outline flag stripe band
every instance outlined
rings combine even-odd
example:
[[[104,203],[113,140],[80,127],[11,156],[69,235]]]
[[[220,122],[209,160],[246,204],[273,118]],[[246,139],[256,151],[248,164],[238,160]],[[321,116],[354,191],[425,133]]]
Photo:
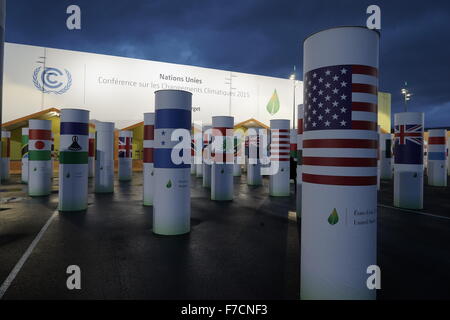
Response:
[[[155,129],[184,129],[191,130],[192,123],[191,122],[191,111],[182,109],[160,109],[156,111],[156,116]]]
[[[428,160],[446,160],[446,156],[445,152],[429,152],[428,155]]]
[[[62,151],[64,152],[60,152],[59,162],[62,164],[87,164],[88,162],[88,152],[68,152]]]
[[[312,139],[308,140],[303,140],[303,148],[352,148],[373,149],[377,149],[377,140],[353,139]]]
[[[89,157],[94,157],[95,155],[95,140],[93,139],[89,139],[89,150],[88,148]]]
[[[231,137],[232,135],[232,128],[224,127],[214,127],[212,131],[212,135],[215,137],[220,136],[227,136],[227,129],[228,131],[228,136]]]
[[[303,165],[324,166],[350,167],[377,167],[377,158],[343,158],[321,157],[303,157]]]
[[[377,123],[375,122],[369,121],[365,121],[353,120],[352,123],[352,129],[358,130],[362,130],[377,131]]]
[[[157,148],[159,149],[154,149],[154,154],[153,152],[154,160],[154,167],[157,168],[170,168],[174,169],[175,168],[180,169],[189,168],[191,167],[190,163],[186,164],[183,163],[179,164],[174,164],[171,157],[173,149],[167,149]],[[180,149],[180,156],[181,158],[181,153],[184,149]],[[188,152],[188,150],[185,151]]]
[[[63,135],[89,135],[89,125],[88,123],[70,122],[61,122],[60,134]]]
[[[145,125],[144,128],[144,140],[154,140],[154,125]]]
[[[365,102],[352,102],[352,111],[357,111],[372,112],[377,113],[378,106],[377,105],[377,104]]]
[[[29,131],[29,140],[48,140],[50,141],[52,139],[50,130],[31,129]]]
[[[298,134],[303,134],[304,129],[303,128],[303,119],[298,119],[297,128],[298,128],[297,131]]]
[[[377,176],[338,176],[318,175],[303,173],[302,176],[302,181],[304,182],[318,184],[330,185],[351,186],[369,186],[377,184]]]
[[[152,163],[154,162],[153,155],[153,148],[144,148],[143,153],[143,162],[146,163]]]
[[[434,144],[441,145],[445,145],[446,140],[445,137],[429,137],[428,142],[428,144]]]
[[[354,83],[352,85],[352,92],[364,93],[377,95],[378,91],[378,89],[376,86],[368,84]]]
[[[368,75],[376,77],[378,77],[378,69],[373,67],[362,65],[352,65],[352,73],[355,74],[361,74]]]
[[[51,151],[49,150],[40,151],[36,150],[32,150],[28,152],[29,156],[29,160],[34,161],[47,161],[51,160]]]

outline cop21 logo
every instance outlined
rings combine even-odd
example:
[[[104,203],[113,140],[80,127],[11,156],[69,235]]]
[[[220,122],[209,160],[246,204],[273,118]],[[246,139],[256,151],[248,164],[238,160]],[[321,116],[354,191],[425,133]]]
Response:
[[[33,82],[35,87],[40,91],[44,93],[53,93],[59,95],[66,93],[70,89],[72,85],[72,76],[70,72],[65,68],[63,72],[59,69],[51,67],[40,67],[35,68],[33,75]]]

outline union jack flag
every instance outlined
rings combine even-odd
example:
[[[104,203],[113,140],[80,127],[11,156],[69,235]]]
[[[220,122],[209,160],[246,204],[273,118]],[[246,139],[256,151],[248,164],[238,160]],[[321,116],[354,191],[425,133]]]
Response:
[[[119,139],[118,154],[119,158],[131,158],[132,156],[132,138],[128,137],[119,137]]]

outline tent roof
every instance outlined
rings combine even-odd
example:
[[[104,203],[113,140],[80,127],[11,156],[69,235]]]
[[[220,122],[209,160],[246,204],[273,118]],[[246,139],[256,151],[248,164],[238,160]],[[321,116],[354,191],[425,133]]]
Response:
[[[246,128],[257,127],[261,127],[267,129],[270,127],[261,122],[253,118],[247,120],[242,122],[235,125],[234,128],[244,127]]]
[[[35,119],[46,120],[52,117],[61,115],[60,114],[60,110],[56,108],[49,108],[29,115],[24,117],[19,118],[2,124],[2,130],[6,130],[9,131],[28,126],[28,121],[32,119]]]

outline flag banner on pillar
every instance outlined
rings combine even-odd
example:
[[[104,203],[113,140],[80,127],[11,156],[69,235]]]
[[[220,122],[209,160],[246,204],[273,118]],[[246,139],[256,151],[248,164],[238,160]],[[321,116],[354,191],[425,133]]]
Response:
[[[413,164],[418,165],[423,164],[423,129],[422,125],[416,124],[410,125],[396,125],[395,128],[394,144],[395,164]]]
[[[119,158],[131,158],[132,156],[132,138],[130,137],[119,137],[118,154]]]
[[[69,122],[61,122],[60,135],[60,145],[65,147],[61,147],[60,156],[60,164],[88,164],[88,145],[83,145],[80,140],[80,136],[89,136],[89,123]],[[86,143],[88,144],[88,139],[86,139]]]
[[[29,143],[30,147],[29,154],[29,160],[34,161],[46,161],[51,160],[51,130],[29,129]]]
[[[308,133],[308,139],[303,141],[303,171],[302,178],[304,182],[329,185],[358,186],[377,185],[377,159],[378,155],[377,118],[377,96],[378,70],[374,67],[359,65],[335,65],[308,71],[305,76],[304,105],[305,109],[303,130]],[[373,139],[355,139],[359,130],[373,131]],[[331,140],[329,130],[336,131]],[[339,150],[340,157],[336,157],[336,149]]]
[[[445,145],[446,145],[445,136],[441,136],[443,137],[429,137],[428,141],[429,149],[430,149],[428,153],[428,160],[440,160],[444,161],[446,160],[446,156]],[[440,148],[435,148],[436,146],[440,146]],[[440,150],[442,151],[435,151],[437,150],[441,149]]]
[[[29,149],[29,135],[22,135],[22,141],[21,139],[22,144],[21,149],[21,153],[22,159],[28,159]]]
[[[153,163],[153,153],[154,133],[154,125],[145,125],[144,128],[144,149],[143,162],[146,163]]]
[[[271,129],[271,143],[270,147],[271,155],[271,161],[278,161],[283,162],[290,161],[290,133],[289,129]]]
[[[88,156],[90,157],[94,157],[95,155],[95,135],[92,136],[94,137],[89,136],[89,141],[88,152]]]

